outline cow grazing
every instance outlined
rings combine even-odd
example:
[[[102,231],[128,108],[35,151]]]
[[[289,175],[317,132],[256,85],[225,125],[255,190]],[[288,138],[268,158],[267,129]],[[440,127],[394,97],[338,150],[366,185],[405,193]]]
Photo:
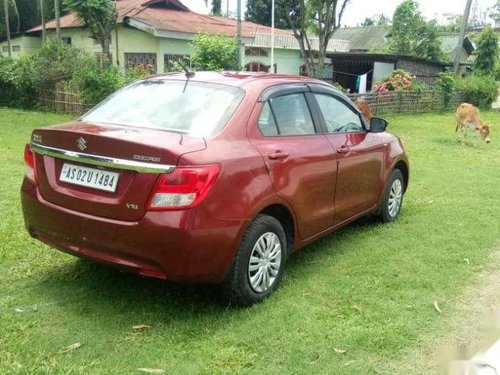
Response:
[[[479,116],[479,112],[478,108],[471,104],[467,103],[463,103],[458,106],[456,113],[456,118],[457,122],[455,131],[457,136],[457,140],[459,140],[459,131],[463,133],[465,139],[469,130],[472,130],[474,134],[480,137],[484,142],[489,143],[490,141],[490,125],[484,124],[481,120]]]
[[[355,102],[355,104],[360,111],[368,121],[369,123],[372,117],[372,112],[368,102],[362,99],[357,99]]]

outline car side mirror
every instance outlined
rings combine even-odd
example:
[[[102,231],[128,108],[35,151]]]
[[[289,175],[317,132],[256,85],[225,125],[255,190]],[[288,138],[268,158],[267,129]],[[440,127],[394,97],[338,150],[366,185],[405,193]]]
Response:
[[[386,129],[388,125],[388,121],[383,118],[377,117],[372,117],[370,121],[370,131],[374,133],[384,132]]]

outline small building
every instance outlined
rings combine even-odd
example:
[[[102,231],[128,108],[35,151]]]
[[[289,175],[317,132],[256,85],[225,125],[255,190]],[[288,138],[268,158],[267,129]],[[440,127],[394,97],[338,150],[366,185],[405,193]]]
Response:
[[[373,90],[374,85],[390,74],[393,70],[402,69],[410,72],[415,75],[417,80],[428,84],[433,84],[437,79],[439,73],[444,71],[449,64],[440,62],[431,61],[410,56],[404,56],[388,54],[381,54],[367,53],[363,54],[343,53],[328,54],[332,61],[333,77],[333,81],[338,83],[351,92],[358,92],[358,88],[356,84],[359,77],[366,75],[367,91]]]
[[[191,11],[178,0],[119,0],[115,2],[118,14],[116,29],[112,32],[111,47],[112,62],[125,69],[140,65],[150,66],[154,72],[163,72],[167,66],[173,62],[185,60],[191,53],[190,42],[200,33],[236,37],[236,20],[199,14]],[[274,66],[271,68],[271,28],[243,20],[241,29],[243,65],[245,70],[299,74],[303,63],[298,43],[290,30],[274,29]],[[90,32],[74,14],[69,14],[60,18],[62,42],[97,54],[101,54],[101,46],[90,36]],[[332,52],[349,52],[349,42],[341,40],[331,39],[327,51]],[[22,37],[29,37],[41,40],[42,25],[27,31]],[[48,38],[55,38],[55,21],[53,20],[45,24]],[[319,45],[317,38],[310,38],[313,45],[317,49]],[[19,38],[14,38],[12,45],[17,45]],[[0,46],[3,50],[6,43],[2,42]]]
[[[419,81],[429,84],[435,83],[439,73],[450,67],[456,52],[459,36],[455,34],[447,34],[440,37],[442,48],[449,58],[447,62],[432,61],[411,56],[403,56],[386,53],[390,32],[389,28],[385,26],[372,26],[368,27],[356,27],[340,28],[334,33],[333,37],[349,41],[350,45],[349,52],[330,53],[326,55],[331,59],[331,72],[329,76],[333,81],[338,83],[352,92],[359,92],[358,81],[366,82],[367,91],[373,90],[374,85],[384,78],[394,70],[403,69],[414,74]],[[461,52],[461,66],[466,67],[470,65],[469,58],[475,48],[470,39],[466,36]]]

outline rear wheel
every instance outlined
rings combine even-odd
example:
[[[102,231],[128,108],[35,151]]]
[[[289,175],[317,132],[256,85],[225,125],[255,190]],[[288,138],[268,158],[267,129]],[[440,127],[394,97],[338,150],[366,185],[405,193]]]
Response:
[[[286,236],[283,228],[279,221],[273,217],[266,215],[258,215],[246,231],[235,259],[224,285],[225,291],[230,300],[242,305],[250,305],[261,301],[267,297],[276,290],[282,277],[287,256]]]
[[[395,169],[390,175],[385,189],[384,194],[381,205],[381,210],[380,215],[383,222],[390,222],[395,220],[398,216],[400,212],[405,188],[403,175],[399,169]]]

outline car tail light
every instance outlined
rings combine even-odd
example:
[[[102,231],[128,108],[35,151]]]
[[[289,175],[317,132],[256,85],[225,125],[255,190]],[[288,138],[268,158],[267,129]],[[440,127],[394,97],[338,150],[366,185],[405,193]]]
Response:
[[[37,180],[35,164],[35,157],[30,145],[31,144],[26,144],[24,154],[24,159],[26,168],[25,172],[25,176],[34,183],[37,184]]]
[[[199,204],[206,196],[217,179],[220,169],[220,165],[204,165],[206,166],[186,167],[178,167],[172,172],[168,174],[161,174],[158,180],[151,195],[148,206],[148,210],[167,210],[191,208]]]

